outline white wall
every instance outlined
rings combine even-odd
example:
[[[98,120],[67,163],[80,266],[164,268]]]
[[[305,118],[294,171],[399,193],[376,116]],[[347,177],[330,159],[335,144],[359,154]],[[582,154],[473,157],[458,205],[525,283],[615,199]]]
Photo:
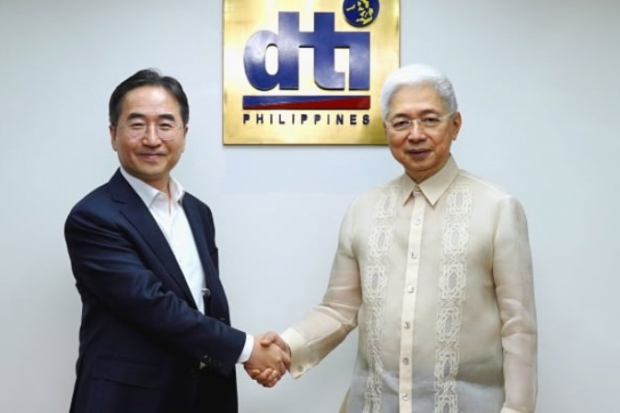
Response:
[[[238,327],[254,332],[284,328],[320,299],[327,281],[339,223],[348,202],[358,193],[401,172],[384,147],[222,147],[221,138],[222,2],[209,0],[163,1],[0,0],[0,180],[3,195],[0,202],[0,263],[4,288],[0,289],[0,411],[4,413],[66,413],[73,384],[80,310],[62,235],[64,219],[71,206],[89,190],[106,181],[118,164],[107,136],[107,98],[117,83],[140,68],[157,67],[181,80],[190,96],[192,115],[188,148],[175,174],[187,188],[214,207],[221,255],[221,269]],[[454,81],[465,122],[454,152],[460,166],[510,189],[521,199],[528,213],[535,264],[540,334],[540,383],[539,412],[617,412],[620,327],[617,271],[620,267],[620,195],[614,190],[620,172],[619,153],[620,83],[620,3],[615,0],[522,0],[422,1],[402,0],[401,62],[427,62],[441,67]],[[289,377],[272,390],[262,389],[243,375],[239,376],[241,412],[254,413],[292,412],[299,413],[335,412],[347,385],[355,351],[355,337],[351,337],[317,368],[295,383]]]

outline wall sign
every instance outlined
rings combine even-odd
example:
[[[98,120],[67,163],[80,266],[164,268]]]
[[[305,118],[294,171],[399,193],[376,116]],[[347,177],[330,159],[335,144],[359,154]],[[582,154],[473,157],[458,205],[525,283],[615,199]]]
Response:
[[[224,144],[384,144],[379,97],[380,89],[385,76],[399,66],[399,0],[224,0]]]

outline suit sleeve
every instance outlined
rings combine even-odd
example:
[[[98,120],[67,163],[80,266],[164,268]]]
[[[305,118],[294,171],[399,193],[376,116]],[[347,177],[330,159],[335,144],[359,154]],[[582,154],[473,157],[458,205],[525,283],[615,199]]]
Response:
[[[352,240],[354,235],[354,202],[347,212],[341,226],[338,247],[333,263],[331,274],[326,292],[321,303],[308,312],[304,318],[287,329],[282,335],[283,339],[290,345],[292,358],[290,370],[292,377],[297,378],[316,365],[330,352],[340,344],[353,329],[357,327],[357,315],[362,301],[359,268],[354,253]]]
[[[526,218],[521,204],[511,196],[506,196],[503,200],[499,216],[494,245],[493,273],[502,326],[501,333],[504,358],[505,402],[500,413],[534,413],[537,389],[537,327],[534,294],[532,265]]]
[[[157,340],[174,347],[188,356],[204,362],[224,374],[229,374],[233,369],[245,342],[245,333],[234,329],[219,320],[206,316],[189,306],[187,302],[169,289],[164,287],[161,280],[147,265],[134,239],[129,236],[127,229],[110,217],[87,208],[75,208],[68,217],[65,226],[65,236],[69,254],[78,289],[84,302],[103,307],[125,323]]]

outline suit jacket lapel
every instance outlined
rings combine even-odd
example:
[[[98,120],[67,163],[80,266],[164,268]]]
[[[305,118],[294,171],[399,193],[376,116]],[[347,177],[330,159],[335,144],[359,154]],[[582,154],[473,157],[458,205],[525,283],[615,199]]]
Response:
[[[151,248],[154,254],[160,261],[166,269],[170,277],[185,295],[184,299],[188,301],[195,308],[197,308],[182,271],[167,240],[145,204],[135,192],[119,171],[117,171],[110,181],[109,186],[112,197],[119,205],[120,212],[124,215]]]
[[[190,225],[199,255],[204,273],[206,286],[210,291],[210,298],[205,301],[205,313],[213,316],[217,316],[222,321],[226,321],[228,310],[224,291],[219,280],[217,264],[212,261],[210,248],[208,244],[208,239],[214,236],[211,227],[212,223],[207,222],[205,215],[199,209],[196,200],[186,194],[183,199],[183,206]]]
[[[191,198],[186,195],[183,200],[183,205],[188,221],[189,222],[199,255],[207,284],[210,284],[209,280],[217,270],[216,269],[211,261],[209,247],[206,240],[207,224],[203,219],[195,204]]]

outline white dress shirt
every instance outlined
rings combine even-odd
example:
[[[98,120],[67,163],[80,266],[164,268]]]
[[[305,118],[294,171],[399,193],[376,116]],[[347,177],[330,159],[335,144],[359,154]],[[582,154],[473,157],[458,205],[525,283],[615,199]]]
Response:
[[[360,328],[357,358],[347,399],[341,412],[356,413],[529,413],[534,412],[537,384],[537,335],[531,260],[525,214],[519,202],[506,192],[459,169],[451,157],[444,169],[418,185],[406,173],[386,185],[361,194],[350,206],[342,223],[338,247],[327,291],[321,303],[282,334],[292,349],[291,375],[298,377],[317,364],[356,327]]]
[[[204,272],[188,219],[182,206],[182,201],[185,191],[178,181],[171,177],[169,183],[170,198],[163,192],[132,176],[120,167],[123,176],[148,208],[151,214],[166,238],[181,269],[193,298],[199,311],[205,315],[203,295],[203,289],[206,288]],[[246,342],[238,362],[242,363],[248,360],[251,354],[254,341],[252,336],[246,334]]]

